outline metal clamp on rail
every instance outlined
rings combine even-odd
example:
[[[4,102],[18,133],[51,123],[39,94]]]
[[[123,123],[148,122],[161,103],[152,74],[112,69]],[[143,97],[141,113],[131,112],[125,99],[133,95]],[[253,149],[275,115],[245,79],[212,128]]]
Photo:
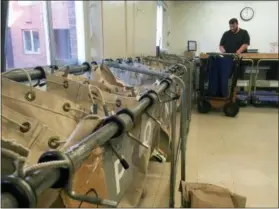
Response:
[[[35,70],[39,70],[41,73],[41,78],[39,79],[46,79],[46,73],[44,69],[42,68],[44,67],[38,66],[33,69]]]
[[[151,89],[152,90],[149,90],[142,95],[139,99],[138,101],[140,101],[144,99],[144,98],[148,98],[150,102],[148,106],[147,105],[147,109],[155,103],[156,103],[155,100],[158,99],[160,101],[159,97],[157,92]],[[156,97],[155,97],[151,95],[156,95]]]
[[[103,59],[102,62],[102,63],[107,62],[113,62],[114,60],[110,58],[105,58],[107,59]]]
[[[124,121],[119,117],[117,115],[113,115],[111,116],[110,116],[104,119],[103,124],[102,122],[102,126],[104,126],[111,122],[113,122],[117,124],[118,126],[118,131],[110,138],[116,138],[122,135],[123,133],[126,129],[126,125]],[[100,128],[102,127],[97,127]]]
[[[126,115],[130,116],[130,117],[132,121],[134,127],[135,125],[135,116],[133,112],[129,109],[128,108],[124,108],[122,109],[115,114],[117,115],[124,114],[128,114]]]
[[[110,138],[116,138],[122,135],[126,129],[126,126],[124,121],[117,115],[113,115],[104,119],[103,123],[100,124],[94,131],[95,131],[109,123],[112,122],[116,123],[118,126],[118,131]],[[124,169],[127,170],[129,168],[129,164],[128,163],[125,159],[124,156],[119,153],[118,152],[111,143],[109,140],[107,143],[111,148],[113,152],[119,160]],[[128,112],[127,110],[126,112]]]
[[[122,64],[123,60],[124,59],[118,58],[115,60],[120,64]]]
[[[90,63],[86,62],[85,62],[81,64],[87,66],[87,69],[84,71],[89,71],[90,73],[91,67]]]
[[[46,77],[46,73],[44,69],[42,68],[44,67],[38,66],[33,69],[36,70],[37,70],[41,72],[41,78],[39,78],[36,84],[32,86],[34,87],[38,86],[41,87],[47,84],[45,83],[47,82],[41,83],[40,82],[41,79],[46,79],[47,75]]]
[[[51,71],[51,73],[53,73],[60,68],[56,65],[50,65],[49,67]]]
[[[135,61],[141,63],[141,58],[137,56],[135,59]]]
[[[37,197],[31,186],[23,179],[19,177],[13,176],[15,175],[11,175],[9,176],[5,176],[1,178],[1,191],[2,201],[4,200],[3,196],[8,195],[8,197],[12,196],[16,202],[17,202],[16,207],[21,208],[32,208],[36,207],[37,201]]]
[[[160,85],[165,82],[166,84],[167,82],[167,88],[165,89],[168,89],[172,83],[173,82],[171,78],[164,78],[164,79],[160,81]]]
[[[7,200],[15,199],[16,203],[10,203],[17,207],[22,208],[32,208],[36,207],[37,203],[37,187],[40,183],[41,179],[33,180],[34,176],[38,177],[37,171],[33,171],[30,175],[23,178],[14,175],[6,176],[1,179],[1,194],[5,193]],[[66,160],[70,164],[66,167],[56,168],[59,173],[57,179],[53,179],[54,183],[48,188],[62,188],[68,184],[69,180],[70,173],[73,172],[70,168],[73,167],[71,161],[67,155],[58,151],[51,151],[43,154],[39,159],[39,163],[55,161],[60,160]],[[46,171],[40,169],[39,169],[41,173]]]
[[[56,65],[50,65],[49,68],[54,70],[58,70],[60,68]]]
[[[131,57],[127,58],[127,61],[125,62],[129,63],[133,63],[133,59]]]
[[[130,109],[126,108],[124,108],[122,109],[115,114],[117,115],[126,114],[130,116],[131,120],[132,120],[133,126],[134,128],[136,125],[135,121],[136,119],[134,114]],[[147,149],[149,149],[149,146],[140,141],[140,140],[131,133],[128,130],[127,135],[128,137],[136,142],[140,145]],[[123,167],[125,168],[124,165]]]
[[[68,167],[63,167],[59,168],[60,176],[59,174],[59,179],[53,184],[51,188],[57,189],[58,188],[62,188],[67,184],[70,179],[70,173],[73,172],[74,168],[73,164],[70,158],[65,153],[58,151],[50,151],[46,152],[39,158],[38,163],[49,162],[53,161],[64,160],[68,161]]]

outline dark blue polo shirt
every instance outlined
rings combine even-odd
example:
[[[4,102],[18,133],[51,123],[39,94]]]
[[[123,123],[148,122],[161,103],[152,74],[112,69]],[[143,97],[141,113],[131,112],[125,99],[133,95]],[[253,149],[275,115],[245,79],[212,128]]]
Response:
[[[225,32],[222,37],[220,42],[220,46],[223,46],[225,49],[227,54],[228,53],[236,53],[236,51],[242,46],[240,45],[246,44],[250,45],[250,37],[247,31],[243,29],[240,29],[239,31],[240,32],[234,33],[230,30]],[[246,49],[243,53],[247,52],[247,50]]]

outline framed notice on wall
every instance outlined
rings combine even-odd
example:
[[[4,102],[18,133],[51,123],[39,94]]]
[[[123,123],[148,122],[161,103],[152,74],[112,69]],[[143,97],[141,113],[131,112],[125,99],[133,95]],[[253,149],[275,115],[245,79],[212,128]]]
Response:
[[[197,42],[195,41],[188,41],[188,43],[187,50],[190,51],[197,51]]]

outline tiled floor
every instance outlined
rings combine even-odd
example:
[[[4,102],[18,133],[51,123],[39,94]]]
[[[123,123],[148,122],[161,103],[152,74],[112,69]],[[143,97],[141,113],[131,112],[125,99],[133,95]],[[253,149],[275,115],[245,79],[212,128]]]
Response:
[[[247,197],[246,207],[278,207],[278,109],[260,108],[247,107],[241,109],[239,115],[235,118],[229,118],[222,115],[222,113],[198,114],[193,110],[191,125],[187,145],[186,167],[187,181],[192,182],[197,182],[210,183],[226,187],[234,192]],[[146,193],[139,207],[168,207],[169,196],[169,173],[170,165],[152,162],[148,178],[146,184]],[[175,206],[180,208],[180,193],[176,191]],[[180,174],[180,168],[178,168],[178,174]],[[177,174],[177,180],[181,179]]]

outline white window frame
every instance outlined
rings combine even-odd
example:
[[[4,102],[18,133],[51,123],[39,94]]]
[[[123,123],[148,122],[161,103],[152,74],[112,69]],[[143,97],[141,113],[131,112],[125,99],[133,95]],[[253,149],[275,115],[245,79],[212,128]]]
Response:
[[[66,61],[57,59],[55,50],[55,43],[53,25],[53,18],[52,9],[52,3],[56,1],[53,0],[51,1],[45,1],[46,3],[46,23],[48,24],[45,24],[47,28],[49,41],[49,60],[52,65],[65,65],[80,64],[86,61],[86,50],[87,44],[86,46],[85,31],[84,25],[85,23],[85,15],[89,14],[84,12],[86,12],[85,6],[87,2],[85,1],[75,1],[76,22],[77,48],[77,59],[70,59]]]
[[[36,4],[38,2],[34,1],[25,1],[19,0],[21,1],[17,1],[18,5],[21,6],[31,6]]]
[[[162,49],[163,41],[163,8],[164,10],[163,6],[161,2],[157,2],[157,8],[156,25],[156,46],[159,46],[161,50]]]
[[[39,30],[25,29],[23,29],[22,32],[23,43],[24,53],[27,54],[39,54],[41,53],[40,51],[40,47],[38,52],[37,53],[34,49],[34,43],[33,36],[33,32],[38,32],[39,35]],[[31,41],[31,46],[32,50],[30,51],[26,49],[26,42],[24,33],[26,32],[29,32],[30,33]],[[41,46],[40,39],[40,34],[39,36],[39,42]]]

